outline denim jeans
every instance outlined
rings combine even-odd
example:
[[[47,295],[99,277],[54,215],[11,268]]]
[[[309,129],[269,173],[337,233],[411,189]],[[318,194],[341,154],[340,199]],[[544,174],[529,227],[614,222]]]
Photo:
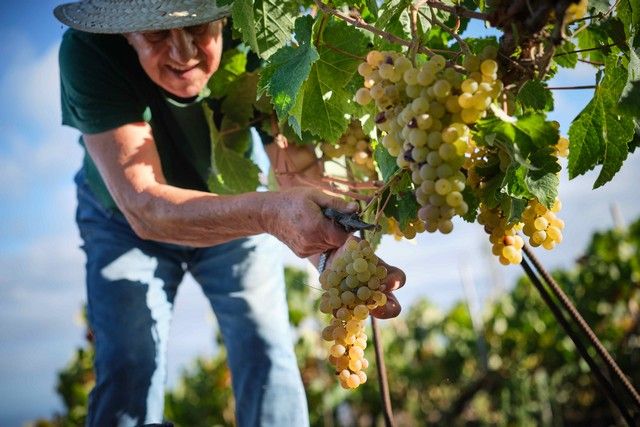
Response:
[[[308,425],[307,404],[293,348],[291,329],[288,321],[280,243],[270,235],[253,236],[206,248],[194,248],[139,239],[134,233],[121,213],[106,209],[96,200],[80,172],[76,177],[78,196],[77,221],[87,257],[86,270],[89,323],[95,338],[95,359],[96,387],[91,391],[87,426],[133,426],[163,422],[164,389],[167,365],[166,350],[173,305],[178,286],[186,271],[190,272],[201,287],[215,313],[227,352],[236,404],[236,418],[239,426],[262,426],[295,427]]]

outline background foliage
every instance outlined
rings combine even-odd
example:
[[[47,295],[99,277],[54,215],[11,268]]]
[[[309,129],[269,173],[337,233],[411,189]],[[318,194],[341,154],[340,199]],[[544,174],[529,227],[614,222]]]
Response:
[[[445,425],[553,426],[622,425],[615,410],[594,381],[585,363],[581,361],[572,344],[526,278],[521,278],[512,290],[486,305],[480,320],[473,320],[466,304],[462,301],[443,313],[425,299],[416,302],[399,318],[384,323],[381,330],[396,420],[402,426]],[[595,235],[574,268],[555,272],[554,276],[634,384],[640,384],[640,282],[640,219],[625,230],[614,229]],[[306,273],[288,268],[286,274],[291,322],[297,333],[296,351],[308,397],[312,426],[378,426],[382,419],[375,369],[369,368],[369,381],[354,391],[341,390],[329,367],[319,333],[323,321],[316,306],[318,292],[310,286]],[[183,375],[178,386],[166,394],[166,417],[180,426],[232,426],[234,406],[225,354],[222,348],[212,359],[198,360]],[[65,412],[34,424],[40,426],[82,426],[86,412],[87,394],[93,384],[91,366],[92,348],[89,342],[77,351],[69,365],[60,371],[57,390],[65,405]],[[371,347],[367,358],[374,360]]]

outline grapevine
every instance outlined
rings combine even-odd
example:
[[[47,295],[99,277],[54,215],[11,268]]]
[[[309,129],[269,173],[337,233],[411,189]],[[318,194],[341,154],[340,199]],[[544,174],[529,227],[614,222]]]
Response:
[[[369,363],[359,354],[366,344],[362,322],[371,308],[381,303],[384,292],[368,287],[364,269],[375,277],[375,248],[382,234],[411,239],[422,232],[450,234],[459,220],[478,224],[486,233],[497,261],[505,265],[522,263],[525,243],[551,251],[562,241],[565,224],[560,217],[559,173],[564,166],[572,178],[600,166],[595,188],[611,180],[640,141],[640,78],[637,72],[640,47],[640,7],[630,0],[619,0],[612,3],[571,0],[537,2],[497,0],[481,2],[421,0],[384,2],[313,1],[277,2],[233,2],[233,25],[247,47],[265,60],[264,66],[257,72],[247,73],[230,54],[222,79],[235,79],[234,90],[213,92],[214,97],[249,103],[243,107],[227,104],[230,129],[249,123],[247,112],[258,110],[276,121],[262,127],[274,137],[314,146],[326,164],[339,163],[345,167],[341,177],[327,175],[317,186],[326,190],[325,182],[338,183],[330,189],[362,202],[363,219],[380,226],[360,243],[351,243],[320,278],[324,290],[319,309],[334,317],[322,336],[331,343],[329,358],[343,387],[353,388],[367,379],[362,367]],[[547,117],[554,108],[552,90],[593,90],[593,99],[572,122],[565,136],[561,136],[559,125]],[[548,81],[559,68],[572,68],[579,61],[593,68],[594,85],[550,88]],[[469,20],[480,20],[501,32],[500,37],[467,37]],[[250,81],[256,93],[243,97]],[[233,187],[233,179],[223,179],[225,185]],[[264,17],[276,17],[272,26]],[[300,6],[311,13],[299,14]]]

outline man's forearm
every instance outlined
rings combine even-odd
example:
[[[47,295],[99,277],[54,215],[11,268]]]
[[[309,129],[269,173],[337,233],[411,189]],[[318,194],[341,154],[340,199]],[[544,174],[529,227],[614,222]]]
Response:
[[[272,193],[269,197],[264,193],[254,192],[230,196],[213,194],[192,190],[183,189],[164,184],[158,184],[146,189],[135,197],[134,201],[120,206],[137,234],[146,239],[198,247],[214,245],[238,238],[268,232],[264,219],[264,213],[270,198],[278,197]]]

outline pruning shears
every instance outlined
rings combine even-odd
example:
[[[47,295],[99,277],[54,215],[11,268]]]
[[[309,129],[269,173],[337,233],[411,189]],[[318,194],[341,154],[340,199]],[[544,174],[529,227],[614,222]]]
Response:
[[[346,232],[351,233],[355,231],[366,230],[376,228],[375,224],[370,224],[365,222],[361,220],[360,216],[356,213],[347,213],[341,212],[331,208],[324,208],[323,213],[327,218],[331,219],[339,224],[344,228]]]

